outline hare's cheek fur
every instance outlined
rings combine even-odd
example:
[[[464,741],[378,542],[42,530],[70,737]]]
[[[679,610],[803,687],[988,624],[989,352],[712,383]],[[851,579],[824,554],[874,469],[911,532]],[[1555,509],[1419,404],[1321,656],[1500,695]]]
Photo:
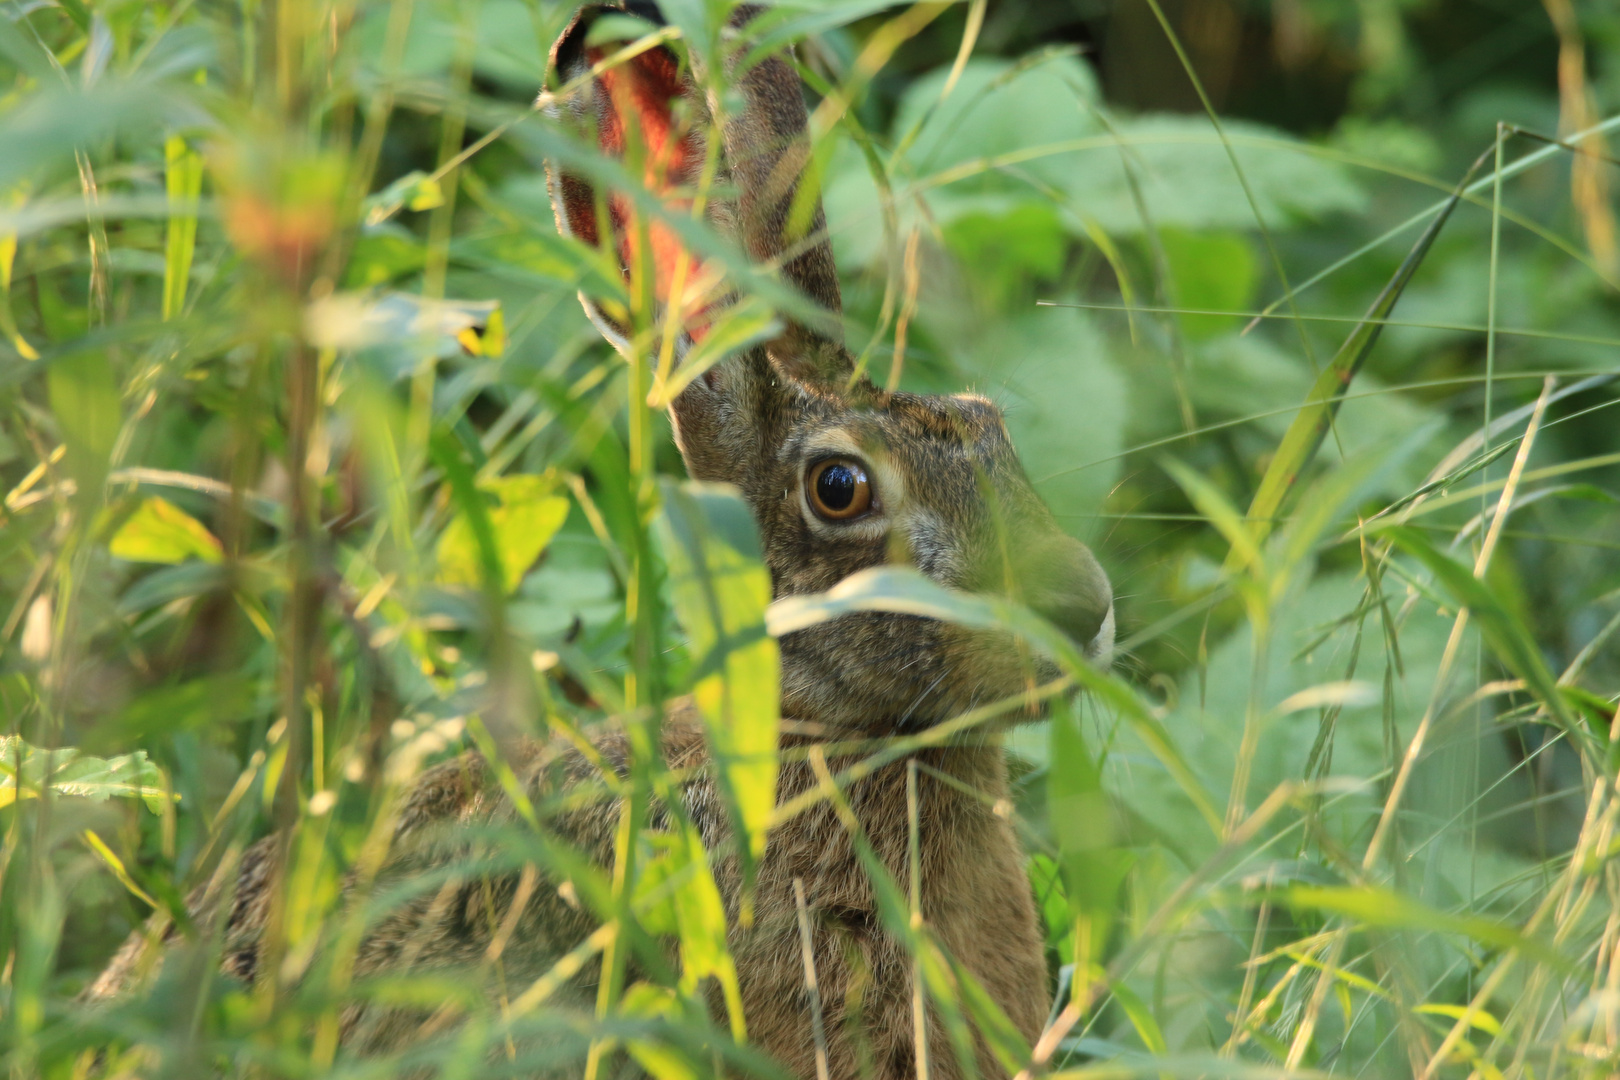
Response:
[[[916,616],[877,613],[848,615],[820,628],[788,635],[781,641],[783,714],[831,725],[884,733],[917,730],[1056,677],[1060,672],[1050,660],[1021,648],[1011,635],[972,630]]]

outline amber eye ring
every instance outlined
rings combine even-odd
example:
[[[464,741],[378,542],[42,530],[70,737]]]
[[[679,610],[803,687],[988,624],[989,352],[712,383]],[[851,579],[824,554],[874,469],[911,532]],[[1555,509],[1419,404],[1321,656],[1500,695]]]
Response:
[[[816,462],[807,471],[805,481],[806,496],[809,504],[818,517],[828,521],[846,521],[858,518],[869,512],[873,504],[873,494],[865,465],[851,458],[833,457]]]

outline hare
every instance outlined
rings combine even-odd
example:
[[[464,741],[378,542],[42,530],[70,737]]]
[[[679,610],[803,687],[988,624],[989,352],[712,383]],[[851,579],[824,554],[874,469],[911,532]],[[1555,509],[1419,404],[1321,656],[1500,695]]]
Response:
[[[735,72],[717,126],[722,146],[704,144],[721,102],[704,100],[698,80],[664,47],[609,66],[588,33],[600,14],[627,11],[657,21],[653,4],[583,8],[552,49],[560,83],[578,88],[554,106],[610,155],[636,164],[651,195],[688,213],[706,168],[715,169],[705,218],[804,300],[776,339],[727,357],[690,383],[670,407],[677,443],[692,478],[735,485],[753,512],[776,597],[825,591],[859,569],[901,561],[948,588],[1013,594],[1065,631],[1096,664],[1108,662],[1115,622],[1109,581],[1089,549],[1063,533],[1027,480],[996,407],[977,395],[927,396],[881,390],[859,376],[839,334],[840,288],[819,202],[795,209],[801,174],[809,158],[806,111],[796,70],[782,53]],[[773,830],[757,872],[751,921],[739,918],[742,884],[698,715],[689,703],[672,707],[660,728],[664,760],[689,778],[679,796],[708,849],[725,907],[749,1040],[798,1078],[816,1077],[818,1040],[832,1079],[917,1077],[922,1041],[930,1076],[1006,1075],[981,1035],[965,1069],[936,1013],[915,1033],[911,955],[884,929],[875,890],[836,808],[822,801]],[[1007,769],[1000,746],[984,738],[916,752],[921,918],[947,954],[979,983],[1025,1041],[1034,1042],[1050,1009],[1049,979],[1023,852],[1007,816]],[[901,614],[855,613],[783,636],[780,647],[783,745],[807,742],[807,729],[842,738],[909,734],[1057,675],[1056,665],[1021,648],[1010,635]],[[476,968],[497,952],[513,986],[542,975],[598,928],[564,882],[523,880],[516,874],[429,887],[366,929],[353,966],[357,978],[397,970]],[[630,192],[597,193],[590,178],[553,163],[548,171],[559,230],[591,244],[611,244],[628,271],[647,243],[654,296],[664,310],[689,304],[674,282],[713,274],[663,221],[640,218]],[[424,773],[404,800],[385,877],[399,880],[441,863],[459,831],[516,816],[485,759],[472,752]],[[286,845],[274,835],[245,852],[234,888],[192,897],[198,926],[220,928],[226,971],[249,982],[261,977],[261,949]],[[903,889],[909,888],[908,763],[902,759],[853,782],[843,794],[873,852]],[[432,1010],[352,1006],[342,1015],[342,1041],[356,1052],[400,1049],[443,1023]],[[611,800],[585,801],[550,818],[550,833],[602,867],[611,865],[620,812]],[[588,783],[596,767],[570,745],[535,746],[517,774],[535,800]],[[136,972],[144,938],[136,934],[88,993],[94,999],[120,994]],[[804,756],[784,755],[777,798],[786,801],[820,784]],[[601,969],[589,961],[551,1001],[589,1010]],[[624,774],[633,748],[616,729],[593,739],[597,755]],[[622,350],[633,332],[605,306],[582,297],[593,322]],[[703,308],[685,311],[677,355],[707,332]],[[801,948],[800,889],[818,990],[812,1002]],[[734,14],[728,32],[744,36],[757,8]],[[582,1070],[578,1059],[555,1065],[562,1076]]]

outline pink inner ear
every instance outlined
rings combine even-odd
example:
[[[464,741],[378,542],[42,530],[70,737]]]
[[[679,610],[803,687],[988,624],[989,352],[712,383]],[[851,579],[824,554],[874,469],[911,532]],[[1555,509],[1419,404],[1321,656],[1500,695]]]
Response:
[[[671,103],[686,92],[675,57],[661,49],[651,50],[626,64],[606,69],[598,79],[608,101],[600,111],[598,136],[603,151],[622,158],[626,139],[626,117],[633,115],[647,153],[643,182],[675,213],[690,213],[694,200],[676,189],[697,184],[703,163],[702,135],[693,131],[676,138]],[[647,228],[656,297],[671,318],[684,315],[684,329],[694,341],[702,339],[709,330],[708,305],[701,296],[712,293],[713,274],[700,259],[689,258],[678,312],[672,302],[678,265],[686,251],[674,232],[662,220],[653,220]],[[619,192],[609,198],[609,211],[623,267],[634,266],[641,238],[631,201]],[[601,49],[589,49],[586,56],[594,66],[606,55]]]

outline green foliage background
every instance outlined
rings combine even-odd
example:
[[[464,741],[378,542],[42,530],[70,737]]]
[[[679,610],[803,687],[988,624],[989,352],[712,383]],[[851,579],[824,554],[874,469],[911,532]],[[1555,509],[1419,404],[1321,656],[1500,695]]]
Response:
[[[1007,736],[1059,1002],[1045,1069],[1155,1075],[1611,1075],[1620,1068],[1620,920],[1613,734],[1620,688],[1620,437],[1615,436],[1620,310],[1611,132],[1620,126],[1620,14],[1578,0],[1052,0],[908,6],[863,0],[787,0],[769,14],[821,100],[817,161],[844,285],[849,339],[876,378],[926,392],[976,388],[1000,402],[1030,475],[1065,525],[1092,544],[1116,584],[1123,656],[1072,711]],[[350,916],[339,888],[414,771],[457,750],[605,722],[653,723],[664,698],[691,690],[755,705],[733,732],[727,789],[752,830],[769,819],[770,774],[748,765],[775,723],[769,654],[708,655],[764,615],[757,557],[711,496],[685,496],[646,360],[628,365],[601,342],[574,296],[620,290],[601,256],[555,234],[540,164],[563,136],[531,105],[569,8],[551,0],[6,0],[0,21],[0,1045],[11,1076],[382,1073],[393,1065],[335,1059],[327,1035],[341,978],[315,955]],[[560,1054],[625,1047],[662,1080],[710,1074],[732,1034],[711,1025],[700,980],[728,976],[699,850],[649,834],[644,876],[610,905],[681,941],[685,977],[635,987],[562,1035],[544,1010],[471,1000],[474,1035],[442,1051],[445,1068],[476,1074],[510,1030],[554,1032]],[[164,911],[272,826],[297,824],[302,854],[282,976],[250,990],[196,965],[108,1012],[75,1000],[131,928]],[[727,0],[664,3],[689,46],[716,48]],[[725,571],[723,626],[704,624],[704,561]],[[1423,233],[1466,177],[1463,197],[1437,234]],[[947,617],[1015,617],[941,599]],[[765,325],[758,305],[737,311],[740,338]],[[1394,311],[1360,321],[1391,282]],[[731,1072],[769,1070],[727,1050]],[[630,784],[666,783],[651,761]]]

